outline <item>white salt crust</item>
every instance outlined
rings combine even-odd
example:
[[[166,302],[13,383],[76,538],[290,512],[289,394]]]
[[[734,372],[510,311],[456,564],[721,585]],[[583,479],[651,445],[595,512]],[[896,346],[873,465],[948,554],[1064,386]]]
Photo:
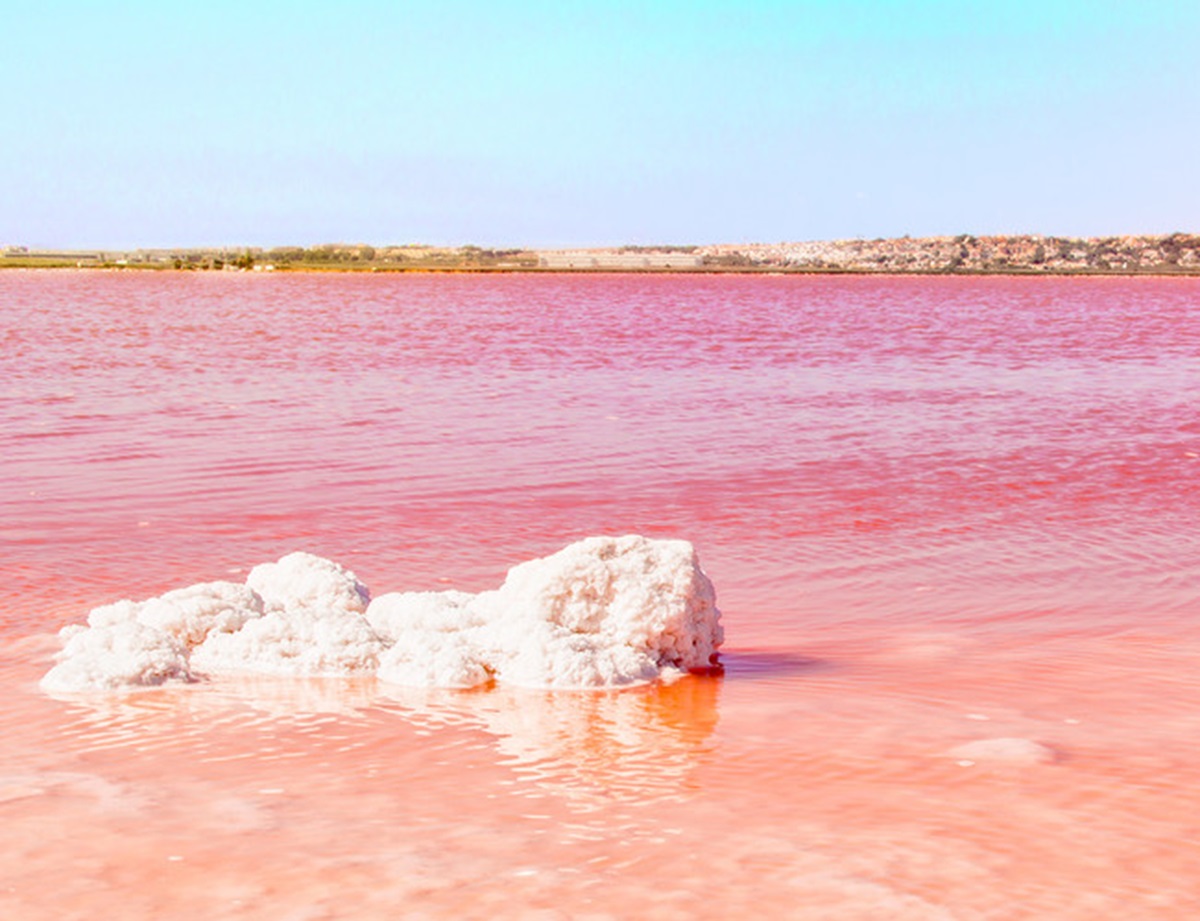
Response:
[[[66,641],[57,663],[42,680],[43,689],[60,692],[74,692],[157,685],[173,680],[192,681],[186,648],[174,636],[132,620],[127,621],[84,628],[66,628],[60,634]]]
[[[192,652],[191,663],[196,670],[209,673],[252,673],[303,676],[332,676],[375,671],[384,644],[361,614],[333,609],[301,609],[286,611],[275,611],[248,623],[238,632],[213,634]]]
[[[484,624],[483,617],[473,604],[477,596],[457,591],[390,593],[374,599],[365,613],[369,623],[390,645],[381,656],[377,674],[380,680],[400,685],[434,687],[472,687],[490,681],[494,671],[479,646],[479,637]]]
[[[366,586],[359,582],[353,573],[334,562],[305,552],[292,552],[274,563],[265,563],[253,568],[247,578],[246,585],[260,595],[268,611],[307,609],[364,612],[370,600],[370,594]]]
[[[484,613],[483,644],[490,652],[498,680],[513,684],[534,687],[606,687],[656,679],[665,670],[707,667],[723,639],[712,583],[700,568],[692,544],[681,540],[651,540],[637,535],[618,538],[596,537],[577,542],[552,555],[514,566],[498,591],[481,593],[475,602]]]
[[[308,553],[293,553],[252,570],[245,585],[217,581],[183,588],[143,602],[123,601],[93,609],[86,626],[67,627],[60,633],[65,645],[41,685],[48,691],[72,692],[186,681],[211,673],[329,676],[373,673],[383,682],[418,687],[473,687],[494,680],[511,685],[554,688],[601,688],[641,683],[710,665],[723,638],[713,587],[688,542],[631,536],[586,538],[552,555],[514,566],[499,589],[474,595],[456,591],[389,593],[375,599],[348,569]]]

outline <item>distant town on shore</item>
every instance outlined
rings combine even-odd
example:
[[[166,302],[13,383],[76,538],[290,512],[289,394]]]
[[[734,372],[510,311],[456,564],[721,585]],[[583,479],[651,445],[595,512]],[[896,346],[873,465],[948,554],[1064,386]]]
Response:
[[[634,246],[570,249],[493,249],[476,246],[442,247],[415,244],[380,246],[334,243],[311,246],[159,248],[128,250],[52,250],[0,244],[0,267],[16,267],[262,271],[487,271],[833,273],[968,274],[1167,274],[1200,275],[1200,234],[1169,234],[1080,238],[1028,235],[912,237],[781,243]]]

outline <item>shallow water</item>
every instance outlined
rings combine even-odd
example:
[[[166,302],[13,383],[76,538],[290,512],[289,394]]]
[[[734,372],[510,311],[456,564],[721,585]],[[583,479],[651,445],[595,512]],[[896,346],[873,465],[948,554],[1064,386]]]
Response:
[[[802,918],[1193,918],[1200,904],[1196,745],[1200,724],[1200,490],[1200,281],[1181,279],[1057,279],[113,274],[0,272],[0,684],[0,814],[8,844],[0,855],[0,916],[22,919],[121,918],[716,917],[739,911]],[[51,633],[97,604],[209,579],[242,577],[252,565],[303,548],[349,565],[374,591],[494,587],[509,566],[593,533],[686,537],[696,545],[726,615],[725,675],[615,693],[415,692],[358,681],[231,680],[89,700],[50,700],[35,687],[55,647]]]

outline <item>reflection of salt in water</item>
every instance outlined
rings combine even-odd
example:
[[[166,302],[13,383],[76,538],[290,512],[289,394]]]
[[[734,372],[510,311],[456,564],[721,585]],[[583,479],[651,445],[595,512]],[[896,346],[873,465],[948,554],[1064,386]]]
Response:
[[[405,718],[430,728],[476,727],[495,737],[497,749],[520,777],[584,810],[608,800],[635,802],[671,800],[687,789],[690,774],[717,724],[720,678],[690,676],[672,682],[616,692],[550,692],[531,689],[499,687],[487,692],[459,692],[402,688],[381,684],[382,693]]]
[[[298,734],[302,740],[307,732],[336,724],[346,729],[362,723],[377,698],[374,679],[283,678],[253,675],[235,675],[200,684],[166,686],[116,694],[84,694],[58,695],[76,719],[64,725],[63,734],[88,751],[131,748],[152,758],[159,751],[186,751],[198,761],[246,759],[268,762],[275,758],[299,755],[303,747],[283,742],[286,736]],[[241,746],[230,743],[227,733],[241,737]],[[255,733],[247,741],[246,731]]]
[[[396,717],[418,730],[430,749],[444,750],[463,732],[484,732],[501,759],[523,782],[514,792],[534,792],[560,799],[576,811],[588,811],[606,802],[656,802],[674,800],[688,788],[690,774],[708,746],[718,720],[719,678],[690,676],[671,682],[615,691],[564,692],[496,686],[490,689],[459,690],[398,687],[367,678],[335,679],[239,675],[187,686],[171,686],[118,695],[80,695],[69,698],[76,720],[65,733],[86,750],[133,749],[151,758],[158,751],[190,751],[198,761],[253,761],[260,764],[301,756],[322,745],[362,752],[365,759],[381,737],[404,735],[386,727]],[[242,745],[227,745],[228,738],[243,739]]]

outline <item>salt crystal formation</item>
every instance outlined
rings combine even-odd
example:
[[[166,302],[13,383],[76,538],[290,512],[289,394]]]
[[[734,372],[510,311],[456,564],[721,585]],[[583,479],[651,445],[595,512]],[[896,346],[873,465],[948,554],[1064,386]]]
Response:
[[[308,553],[294,552],[273,563],[259,565],[248,574],[247,587],[261,599],[262,617],[247,621],[239,631],[211,635],[192,653],[191,664],[204,673],[242,672],[300,676],[335,675],[375,671],[384,644],[362,615],[370,598],[367,588],[348,570],[331,561]]]
[[[487,612],[486,643],[494,652],[495,671],[500,681],[527,686],[601,687],[649,680],[658,676],[663,667],[690,668],[707,666],[723,638],[712,584],[700,569],[692,546],[684,541],[652,541],[636,535],[622,538],[588,538],[551,556],[515,566],[497,592],[478,595],[478,605]]]
[[[312,675],[375,674],[382,682],[423,687],[472,687],[494,680],[513,685],[555,688],[598,688],[634,684],[712,664],[723,638],[713,587],[687,541],[627,536],[587,538],[552,555],[515,566],[498,589],[474,595],[456,591],[389,593],[372,600],[366,587],[343,566],[310,554],[296,553],[252,569],[245,585],[223,582],[202,583],[141,602],[123,601],[93,609],[86,625],[61,630],[64,647],[41,686],[51,692],[74,692],[194,680],[206,674],[233,673]]]
[[[262,564],[252,569],[247,578],[247,586],[260,595],[267,610],[297,611],[302,610],[335,610],[362,613],[371,599],[369,591],[350,571],[331,561],[305,552],[295,552],[285,556],[277,562]]]
[[[98,607],[88,615],[88,626],[70,625],[59,632],[65,646],[58,656],[58,663],[44,678],[42,684],[45,689],[66,692],[159,684],[171,680],[191,680],[190,652],[211,636],[238,632],[249,620],[263,616],[263,600],[247,586],[226,582],[210,582],[175,590],[144,602],[122,601]]]
[[[171,635],[133,620],[85,628],[67,627],[60,634],[65,641],[58,663],[42,680],[44,689],[65,692],[111,689],[133,686],[161,684],[171,680],[192,680],[186,649]]]

